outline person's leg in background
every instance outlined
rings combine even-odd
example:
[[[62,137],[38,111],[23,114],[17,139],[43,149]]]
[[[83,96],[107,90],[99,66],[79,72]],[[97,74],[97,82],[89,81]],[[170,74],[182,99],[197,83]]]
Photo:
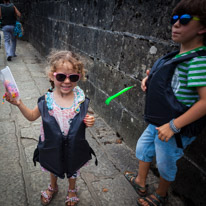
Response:
[[[12,57],[16,57],[16,53],[15,55],[16,49],[16,42],[17,40],[15,35],[14,34],[14,26],[12,30],[11,28],[11,46],[10,50],[11,54]]]
[[[15,50],[13,49],[16,49],[16,37],[14,41],[14,26],[12,25],[7,25],[2,28],[2,29],[4,36],[4,41],[6,53],[7,58],[8,62],[9,60],[10,62],[13,55],[14,52],[15,54]]]

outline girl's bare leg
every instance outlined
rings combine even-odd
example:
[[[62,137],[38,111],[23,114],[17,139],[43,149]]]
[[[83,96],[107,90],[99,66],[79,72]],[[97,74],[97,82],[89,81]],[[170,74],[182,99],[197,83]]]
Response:
[[[57,187],[57,178],[54,174],[50,173],[50,185],[52,189],[56,189]],[[46,193],[48,196],[52,196],[54,192],[55,191],[51,191],[47,189],[46,192]],[[42,200],[42,201],[46,203],[47,201],[47,199],[43,196],[41,196]]]
[[[77,205],[75,204],[79,201],[77,199],[78,199],[76,194],[76,178],[69,178],[68,180],[69,184],[69,188],[68,195],[69,198],[73,198],[73,197],[77,198],[76,200],[74,199],[74,201],[68,201],[67,204],[68,206],[72,206]]]
[[[50,173],[50,177],[51,185],[52,188],[56,188],[57,186],[57,178],[54,174]]]
[[[70,178],[68,179],[69,185],[69,189],[73,190],[76,189],[76,178]]]

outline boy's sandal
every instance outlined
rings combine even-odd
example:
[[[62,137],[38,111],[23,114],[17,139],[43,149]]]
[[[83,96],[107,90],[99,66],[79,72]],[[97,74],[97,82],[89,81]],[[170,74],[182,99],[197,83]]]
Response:
[[[48,205],[54,197],[58,192],[58,186],[55,187],[57,188],[52,188],[51,185],[49,185],[47,190],[43,191],[41,191],[41,201],[42,205]],[[51,195],[49,195],[48,196],[47,191],[51,192]]]
[[[66,198],[65,205],[68,206],[68,203],[74,203],[75,206],[79,201],[79,198],[77,196],[71,197],[67,196]],[[76,193],[77,191],[77,189],[72,190],[70,189],[69,188],[68,193]]]
[[[139,206],[143,206],[143,205],[139,200],[141,199],[148,203],[149,206],[162,206],[166,205],[166,204],[168,201],[168,195],[167,195],[164,197],[163,197],[159,195],[155,192],[153,195],[157,198],[156,199],[150,195],[150,196],[138,198],[137,203]]]
[[[145,197],[147,194],[148,185],[147,185],[144,187],[141,186],[135,182],[135,180],[137,176],[137,175],[134,174],[134,173],[127,171],[124,173],[124,175],[126,178],[130,183],[133,187],[139,196],[140,195],[141,197]]]

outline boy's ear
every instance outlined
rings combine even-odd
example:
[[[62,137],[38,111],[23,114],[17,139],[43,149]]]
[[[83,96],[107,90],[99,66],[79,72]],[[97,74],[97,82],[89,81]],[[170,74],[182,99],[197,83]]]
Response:
[[[200,29],[201,30],[197,33],[202,34],[206,33],[206,27],[202,27],[204,28]]]

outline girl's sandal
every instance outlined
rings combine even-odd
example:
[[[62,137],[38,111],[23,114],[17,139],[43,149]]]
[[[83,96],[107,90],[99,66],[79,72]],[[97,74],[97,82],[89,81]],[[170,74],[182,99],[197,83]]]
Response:
[[[136,175],[132,172],[126,171],[124,174],[124,175],[126,178],[130,183],[133,187],[139,196],[140,195],[141,197],[145,197],[147,194],[148,185],[147,185],[144,187],[141,186],[135,182],[135,180],[137,176],[138,175]]]
[[[68,206],[70,206],[73,202],[74,204],[72,206],[76,205],[79,201],[79,197],[78,199],[77,196],[71,197],[69,197],[69,194],[66,198],[65,205]],[[68,189],[68,193],[76,193],[77,191],[77,189],[71,190],[72,189]],[[69,205],[67,204],[70,203]]]
[[[43,191],[41,191],[41,201],[42,205],[48,205],[54,197],[58,192],[58,186],[55,187],[57,188],[52,188],[51,185],[49,185],[47,190]],[[46,192],[50,192],[51,193],[50,195]]]
[[[153,206],[165,206],[168,201],[168,195],[167,195],[164,197],[163,197],[159,195],[155,192],[153,195],[155,196],[155,198],[150,195],[150,196],[138,198],[137,203],[139,206],[144,206],[144,204],[142,204],[139,200],[141,199],[148,203],[148,205]]]

